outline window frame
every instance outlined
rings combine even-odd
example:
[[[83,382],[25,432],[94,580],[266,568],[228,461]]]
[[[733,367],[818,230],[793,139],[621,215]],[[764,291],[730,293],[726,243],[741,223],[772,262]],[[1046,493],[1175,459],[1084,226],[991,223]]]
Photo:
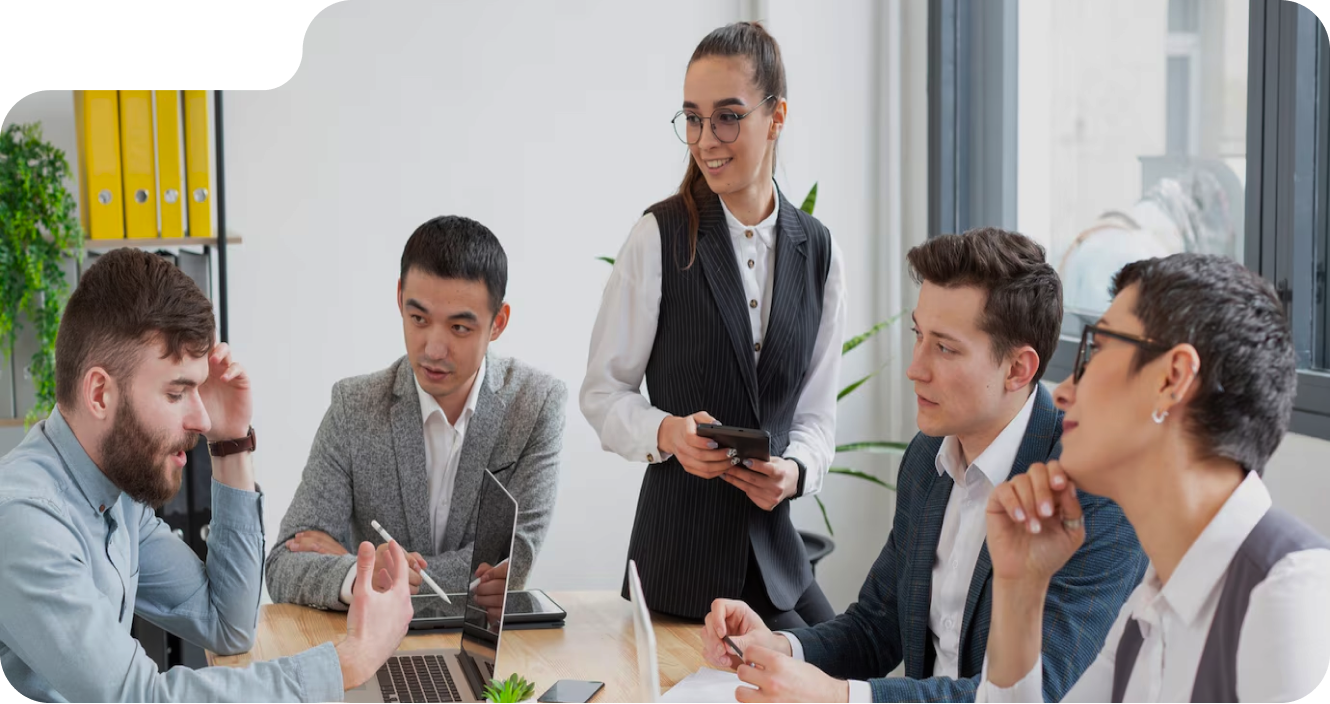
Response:
[[[1326,280],[1330,254],[1330,121],[1330,46],[1324,29],[1311,11],[1289,0],[1250,0],[1244,264],[1276,285],[1293,321],[1300,366],[1320,367],[1301,369],[1290,431],[1330,440],[1330,362],[1330,296]],[[985,225],[1016,229],[1017,41],[1016,0],[929,0],[929,237]],[[1071,374],[1079,339],[1062,335],[1045,377],[1057,381]],[[1293,266],[1314,257],[1313,266]]]

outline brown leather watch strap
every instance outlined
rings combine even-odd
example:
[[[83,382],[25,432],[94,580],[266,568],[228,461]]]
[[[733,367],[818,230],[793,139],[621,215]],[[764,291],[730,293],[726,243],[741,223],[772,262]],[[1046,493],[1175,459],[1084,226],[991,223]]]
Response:
[[[253,452],[256,448],[256,438],[254,429],[251,425],[248,432],[245,437],[237,439],[213,442],[209,443],[209,451],[212,456],[217,457],[221,457],[244,452]]]

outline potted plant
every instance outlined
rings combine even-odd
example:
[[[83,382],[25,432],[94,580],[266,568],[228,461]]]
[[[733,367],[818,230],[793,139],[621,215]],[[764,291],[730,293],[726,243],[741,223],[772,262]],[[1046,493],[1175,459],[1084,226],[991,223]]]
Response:
[[[49,414],[55,403],[55,342],[61,314],[70,290],[61,265],[71,257],[81,260],[83,233],[75,214],[75,198],[64,186],[70,170],[63,152],[42,139],[40,123],[8,125],[0,135],[0,345],[5,359],[11,358],[23,317],[34,326],[39,347],[24,369],[32,377],[36,391],[36,404],[26,415],[28,425]]]
[[[834,533],[825,505],[819,496],[813,496],[820,510],[829,535],[825,536],[805,531],[799,531],[814,568],[819,561],[834,550]],[[902,452],[908,446],[905,442],[872,440],[838,445],[835,449],[837,455],[848,453],[885,453],[894,454]],[[847,354],[899,319],[901,314],[897,314],[886,320],[878,323],[865,332],[845,341],[842,347],[842,355]],[[847,467],[830,467],[829,473],[863,480],[893,491],[895,487],[873,475]],[[838,402],[856,390],[879,373],[884,367],[880,368],[849,384],[838,393]],[[815,183],[801,205],[801,210],[812,216],[816,202],[818,187]],[[601,256],[596,258],[612,265],[616,262],[613,257]]]
[[[821,512],[829,536],[824,536],[806,531],[799,531],[814,569],[819,561],[834,550],[834,532],[824,503],[819,495],[814,497]],[[841,444],[835,447],[836,455],[852,453],[881,453],[894,454],[903,452],[908,443],[894,441],[870,440]],[[842,346],[842,357],[896,322],[901,317],[899,313],[876,324],[866,331],[844,342]],[[829,469],[829,474],[851,477],[872,483],[892,491],[896,487],[871,474],[848,467],[834,466]],[[858,389],[884,369],[884,365],[847,385],[837,395],[838,402]],[[801,206],[801,210],[812,216],[816,202],[818,186],[815,182]]]
[[[535,694],[535,685],[516,673],[512,673],[507,680],[493,679],[484,687],[483,694],[488,702],[521,702],[530,700]]]

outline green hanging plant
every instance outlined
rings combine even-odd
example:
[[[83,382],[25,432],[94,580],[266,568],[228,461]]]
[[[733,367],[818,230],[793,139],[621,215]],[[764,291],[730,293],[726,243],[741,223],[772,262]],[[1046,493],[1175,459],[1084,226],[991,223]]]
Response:
[[[840,445],[835,448],[836,454],[860,452],[897,454],[903,453],[909,443],[892,441],[865,441]],[[841,355],[845,355],[897,321],[903,314],[898,314],[886,320],[879,322],[867,331],[844,342]],[[861,479],[893,491],[897,488],[868,473],[844,467],[830,467],[829,473]],[[882,371],[885,365],[848,385],[839,392],[837,398],[838,402]],[[817,201],[818,184],[814,183],[799,209],[811,216]],[[825,507],[820,497],[815,495],[814,498],[818,505],[829,534],[834,538],[834,532]],[[606,256],[599,256],[595,258],[613,266],[616,259]]]
[[[34,326],[39,347],[25,368],[35,384],[36,403],[25,419],[28,425],[49,414],[55,404],[55,343],[61,314],[70,292],[61,264],[69,258],[82,259],[83,232],[77,218],[75,197],[65,188],[71,170],[63,152],[43,140],[40,123],[10,124],[0,135],[0,347],[6,360],[12,356],[22,315]]]
[[[493,679],[484,688],[483,694],[488,702],[521,702],[531,698],[535,691],[535,685],[514,672],[507,680]]]

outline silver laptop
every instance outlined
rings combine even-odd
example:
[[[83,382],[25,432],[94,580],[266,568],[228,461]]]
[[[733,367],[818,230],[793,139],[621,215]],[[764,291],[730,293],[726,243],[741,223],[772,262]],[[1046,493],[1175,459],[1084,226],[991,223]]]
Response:
[[[650,613],[644,598],[639,575],[634,560],[628,560],[629,585],[638,660],[640,689],[638,697],[639,702],[656,702],[660,700],[661,691],[657,652],[657,645]]]
[[[346,692],[346,702],[483,702],[484,685],[494,678],[507,591],[505,584],[505,596],[495,608],[488,609],[476,603],[475,594],[469,591],[464,598],[461,648],[400,651],[386,662],[373,678],[357,688]],[[484,563],[495,565],[511,556],[518,508],[517,502],[491,473],[484,470],[473,525],[474,538],[471,575]]]

